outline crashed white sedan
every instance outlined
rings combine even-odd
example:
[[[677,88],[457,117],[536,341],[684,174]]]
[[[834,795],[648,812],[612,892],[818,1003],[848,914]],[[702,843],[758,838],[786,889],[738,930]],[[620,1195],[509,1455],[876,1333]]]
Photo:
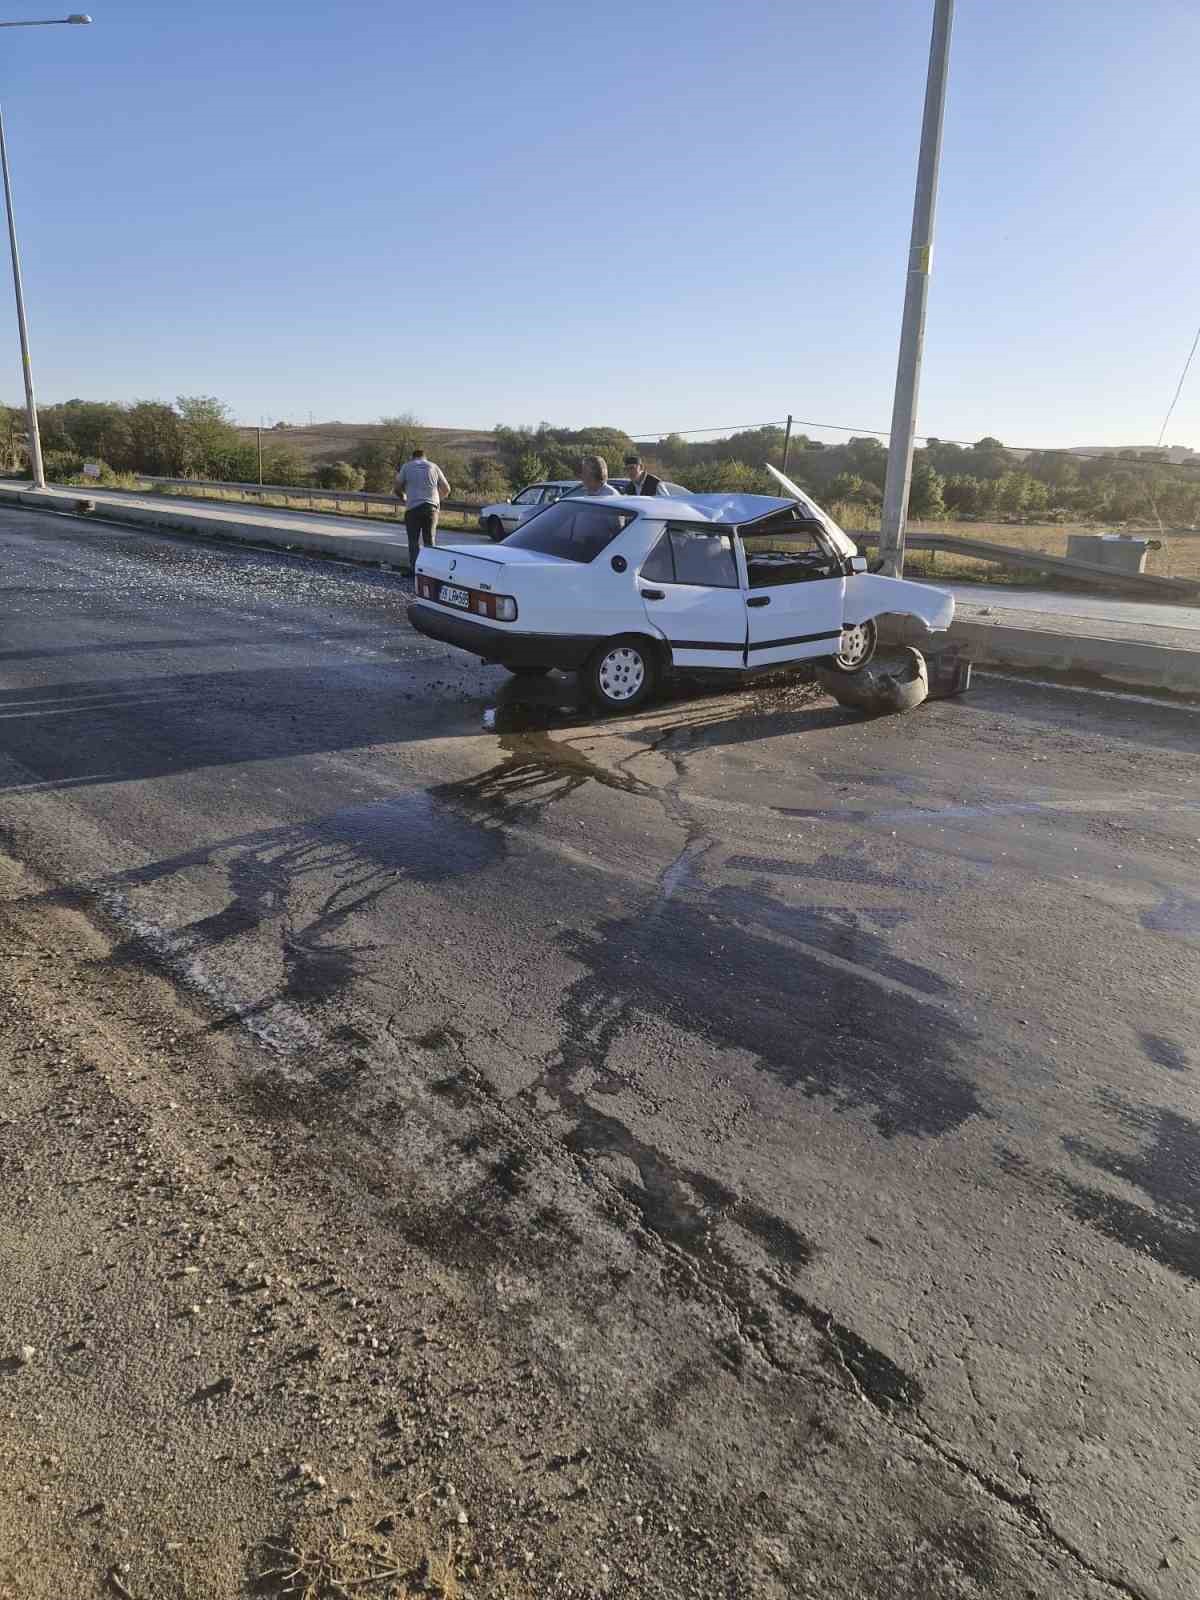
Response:
[[[929,632],[948,629],[954,615],[954,597],[940,589],[870,573],[852,540],[814,501],[776,471],[789,496],[694,494],[684,498],[568,497],[544,508],[498,545],[426,547],[419,556],[409,618],[416,631],[519,673],[542,674],[554,668],[581,672],[593,699],[606,711],[630,711],[648,699],[665,673],[679,669],[743,674],[817,659],[849,674],[864,668],[875,652],[880,616],[915,617]]]

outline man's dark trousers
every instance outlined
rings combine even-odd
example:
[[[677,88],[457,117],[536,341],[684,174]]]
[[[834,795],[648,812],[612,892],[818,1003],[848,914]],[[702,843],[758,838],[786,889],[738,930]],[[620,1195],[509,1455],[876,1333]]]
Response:
[[[428,502],[424,502],[407,509],[405,513],[405,523],[408,540],[411,570],[415,571],[419,550],[422,545],[429,547],[434,545],[438,516],[438,507]]]

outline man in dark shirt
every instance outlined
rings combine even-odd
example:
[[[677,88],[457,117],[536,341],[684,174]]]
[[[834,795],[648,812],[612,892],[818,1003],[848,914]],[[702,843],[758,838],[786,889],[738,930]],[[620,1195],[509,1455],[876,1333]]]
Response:
[[[648,472],[639,455],[631,454],[625,457],[626,474],[632,481],[631,493],[636,496],[654,496],[658,494],[662,481],[653,474]]]

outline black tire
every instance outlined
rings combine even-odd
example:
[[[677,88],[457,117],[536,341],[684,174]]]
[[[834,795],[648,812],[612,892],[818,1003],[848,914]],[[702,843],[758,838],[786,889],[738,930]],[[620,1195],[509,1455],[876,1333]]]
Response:
[[[505,670],[517,677],[525,677],[538,678],[546,676],[552,669],[548,666],[515,665],[508,663],[499,663]]]
[[[612,638],[600,645],[590,658],[582,675],[592,701],[604,712],[610,714],[629,713],[641,707],[654,693],[659,677],[658,653],[646,640],[631,636]]]
[[[878,643],[878,632],[876,624],[872,619],[861,624],[844,629],[840,653],[828,657],[828,664],[837,671],[849,675],[859,672],[868,665],[875,655]]]
[[[500,518],[496,516],[488,518],[487,531],[489,536],[493,542],[500,542],[508,535]]]

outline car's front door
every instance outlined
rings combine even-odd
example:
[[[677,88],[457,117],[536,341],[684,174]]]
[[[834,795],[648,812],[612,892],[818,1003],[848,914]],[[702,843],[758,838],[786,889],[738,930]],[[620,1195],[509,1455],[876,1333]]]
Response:
[[[844,623],[845,580],[842,558],[812,525],[788,518],[742,528],[740,537],[747,573],[748,665],[752,668],[831,655],[838,651]]]
[[[637,580],[648,618],[670,641],[674,662],[681,667],[742,669],[745,664],[746,610],[730,532],[710,529],[702,525],[670,524],[643,563]]]
[[[526,488],[516,495],[510,505],[502,514],[502,519],[506,527],[511,531],[530,516],[542,503],[544,485],[534,485]]]

